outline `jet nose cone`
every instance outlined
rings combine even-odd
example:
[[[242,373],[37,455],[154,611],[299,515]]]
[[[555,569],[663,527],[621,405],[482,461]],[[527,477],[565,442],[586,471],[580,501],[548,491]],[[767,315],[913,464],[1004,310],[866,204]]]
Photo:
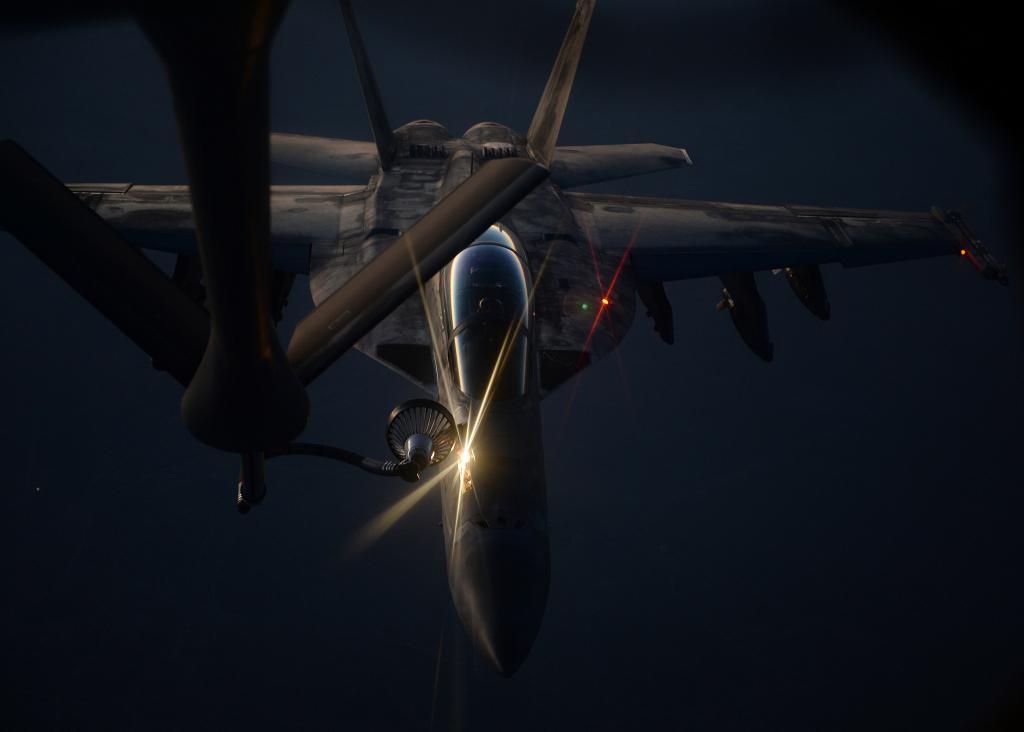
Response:
[[[475,646],[501,676],[509,677],[518,670],[526,658],[539,631],[545,610],[550,574],[550,563],[547,536],[531,530],[474,529],[474,540],[465,541],[452,577],[452,587],[458,612]]]
[[[474,642],[480,652],[501,676],[509,678],[520,668],[527,656],[539,631],[544,609],[542,606],[529,608],[529,613],[517,613],[506,610],[500,611],[491,617],[482,619],[473,630]]]

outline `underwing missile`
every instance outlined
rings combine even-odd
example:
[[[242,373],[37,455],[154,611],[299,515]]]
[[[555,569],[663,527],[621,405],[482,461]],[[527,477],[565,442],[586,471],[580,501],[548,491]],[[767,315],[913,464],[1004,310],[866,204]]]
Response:
[[[668,344],[674,343],[674,337],[673,314],[671,305],[666,295],[663,283],[658,281],[636,280],[636,291],[646,309],[647,315],[654,320],[654,328],[664,342]]]
[[[817,317],[826,321],[830,319],[830,305],[819,265],[811,264],[784,268],[785,275],[793,291],[804,306]]]
[[[728,310],[733,323],[738,333],[749,348],[766,362],[770,362],[774,354],[773,344],[770,339],[765,305],[757,289],[753,272],[736,272],[719,276],[723,284],[722,299],[715,308],[719,310]]]

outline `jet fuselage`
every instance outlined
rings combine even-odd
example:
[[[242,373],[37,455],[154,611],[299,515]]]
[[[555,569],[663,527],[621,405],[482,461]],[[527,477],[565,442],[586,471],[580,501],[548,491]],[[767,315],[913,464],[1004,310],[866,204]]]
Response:
[[[558,187],[546,181],[423,287],[420,300],[402,307],[358,346],[379,359],[390,337],[407,342],[410,321],[429,336],[435,394],[456,418],[465,448],[450,459],[460,461],[442,481],[443,526],[450,592],[459,617],[478,650],[504,675],[511,675],[524,660],[539,629],[548,593],[550,565],[540,401],[545,387],[552,388],[588,362],[591,355],[557,347],[560,340],[579,345],[589,335],[588,350],[600,353],[616,346],[633,316],[632,284],[623,277],[613,294],[605,290],[614,277],[616,263],[607,262],[579,229]],[[397,154],[392,166],[371,179],[365,207],[367,238],[357,255],[368,261],[478,167],[495,158],[528,155],[525,138],[504,125],[481,122],[456,139],[435,122],[421,120],[395,130]],[[464,262],[497,246],[489,262]],[[605,295],[616,299],[615,311],[600,306]]]

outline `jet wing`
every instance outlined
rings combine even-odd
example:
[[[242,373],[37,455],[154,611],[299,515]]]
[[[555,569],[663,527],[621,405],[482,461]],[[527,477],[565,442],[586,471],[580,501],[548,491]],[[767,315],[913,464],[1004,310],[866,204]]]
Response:
[[[565,194],[581,226],[606,253],[621,255],[628,251],[633,273],[641,280],[661,282],[715,275],[837,262],[850,267],[961,253],[967,254],[984,275],[999,280],[1006,278],[1001,266],[973,238],[957,214],[934,211],[925,213],[786,205],[772,206],[591,194],[571,193]]]
[[[362,186],[271,186],[271,233],[272,261],[275,268],[283,272],[309,273],[311,246],[322,243],[343,247],[345,229],[363,215]],[[188,187],[176,185],[90,184],[70,184],[68,188],[113,226],[130,242],[143,248],[179,254],[194,254],[196,250],[195,230]]]
[[[271,133],[271,158],[273,162],[333,176],[335,180],[356,182],[365,181],[378,173],[379,161],[375,143],[286,133]]]

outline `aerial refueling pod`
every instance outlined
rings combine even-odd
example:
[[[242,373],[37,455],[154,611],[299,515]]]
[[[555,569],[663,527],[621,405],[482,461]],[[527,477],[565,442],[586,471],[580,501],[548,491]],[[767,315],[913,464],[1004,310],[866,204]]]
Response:
[[[773,344],[770,339],[765,305],[757,289],[753,272],[736,272],[719,276],[723,286],[722,299],[715,308],[719,310],[728,310],[733,323],[738,333],[749,348],[767,363],[773,359]]]
[[[785,275],[793,291],[801,302],[809,311],[822,320],[830,320],[830,305],[819,265],[812,264],[784,268]]]

